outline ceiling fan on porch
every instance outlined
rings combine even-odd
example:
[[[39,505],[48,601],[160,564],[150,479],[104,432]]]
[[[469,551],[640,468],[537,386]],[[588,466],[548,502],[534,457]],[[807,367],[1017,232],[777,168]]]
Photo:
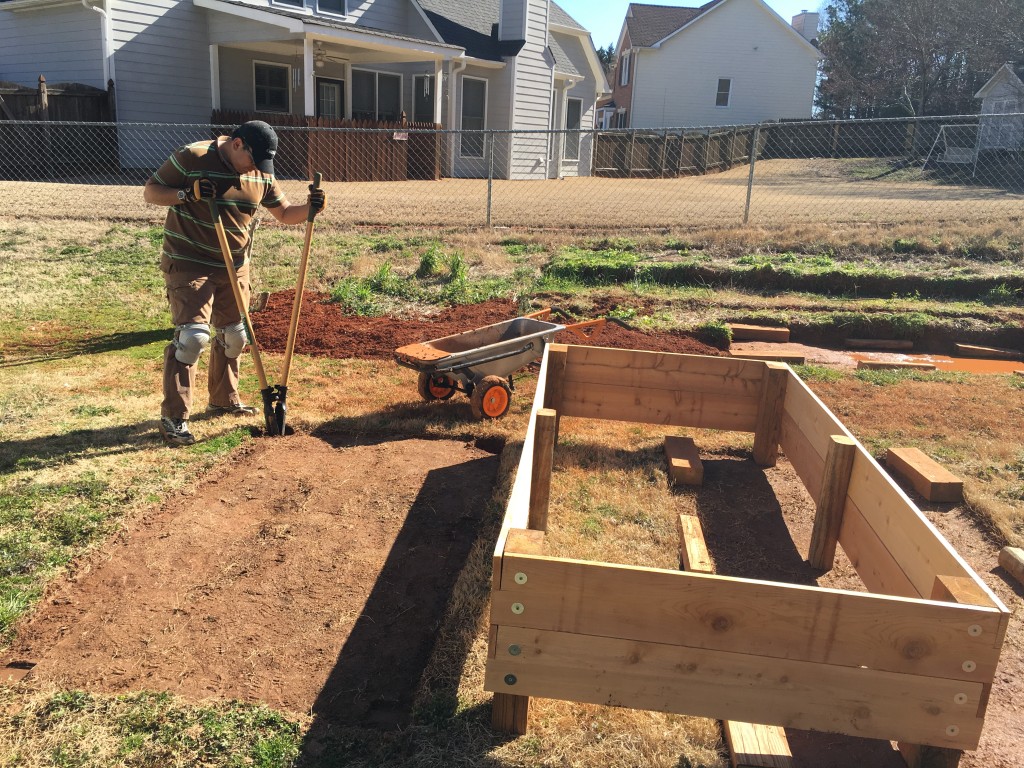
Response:
[[[323,68],[327,62],[347,63],[350,59],[346,56],[329,55],[324,49],[321,41],[316,41],[314,45],[313,59],[315,68]]]

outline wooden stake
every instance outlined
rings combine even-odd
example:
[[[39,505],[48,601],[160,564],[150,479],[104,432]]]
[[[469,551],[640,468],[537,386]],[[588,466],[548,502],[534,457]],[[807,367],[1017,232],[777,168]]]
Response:
[[[546,407],[537,411],[534,438],[534,448],[530,490],[528,527],[533,530],[546,531],[547,523],[556,426],[557,412]]]
[[[549,344],[548,349],[547,372],[545,382],[544,408],[554,410],[560,413],[562,409],[562,400],[564,388],[564,380],[567,358],[567,344]],[[560,415],[556,413],[554,439],[557,443],[560,422]]]
[[[808,561],[815,569],[831,570],[834,564],[835,552],[841,527],[851,473],[856,450],[856,443],[850,438],[840,435],[832,435],[827,454],[809,550]]]
[[[785,364],[768,362],[765,366],[759,407],[756,422],[753,455],[754,461],[760,466],[771,467],[776,465],[789,371]]]
[[[495,731],[523,735],[527,733],[528,725],[530,697],[503,693],[495,693],[492,704],[492,727]]]

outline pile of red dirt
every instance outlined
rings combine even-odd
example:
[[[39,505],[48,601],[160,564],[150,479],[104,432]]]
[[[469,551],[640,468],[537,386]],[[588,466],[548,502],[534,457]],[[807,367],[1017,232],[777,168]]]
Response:
[[[306,355],[336,358],[390,358],[394,350],[403,345],[435,339],[471,330],[520,316],[516,305],[512,300],[496,299],[477,304],[450,307],[429,318],[403,319],[388,317],[364,317],[348,315],[325,294],[306,292],[304,296],[295,352]],[[609,323],[595,338],[585,341],[567,331],[559,335],[558,342],[675,353],[719,355],[719,351],[680,331],[652,334]],[[261,348],[273,352],[284,352],[291,318],[294,290],[271,294],[265,308],[253,315],[254,330]]]

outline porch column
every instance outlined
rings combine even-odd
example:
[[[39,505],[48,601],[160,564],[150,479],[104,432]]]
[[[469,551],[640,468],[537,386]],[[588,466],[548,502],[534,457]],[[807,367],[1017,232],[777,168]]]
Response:
[[[346,61],[343,66],[345,83],[344,92],[344,110],[343,117],[346,119],[352,119],[352,95],[353,89],[352,70],[352,66],[350,62]]]
[[[211,106],[212,110],[219,110],[221,106],[221,101],[219,75],[219,46],[215,44],[209,46],[210,70]]]
[[[443,123],[443,101],[442,96],[443,74],[443,60],[438,58],[435,62],[434,81],[434,115],[435,123]]]
[[[310,117],[315,116],[316,108],[315,67],[313,41],[307,37],[303,41],[303,76],[302,80],[304,97],[304,115]]]

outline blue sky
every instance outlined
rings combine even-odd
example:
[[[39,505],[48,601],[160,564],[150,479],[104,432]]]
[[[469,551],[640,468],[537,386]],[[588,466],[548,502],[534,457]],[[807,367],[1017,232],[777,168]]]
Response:
[[[556,0],[560,6],[592,33],[594,45],[599,48],[616,42],[630,0]],[[819,0],[767,0],[767,4],[787,21],[802,10],[816,11],[823,3]],[[645,0],[654,4],[660,4],[684,7],[697,7],[707,0]]]

